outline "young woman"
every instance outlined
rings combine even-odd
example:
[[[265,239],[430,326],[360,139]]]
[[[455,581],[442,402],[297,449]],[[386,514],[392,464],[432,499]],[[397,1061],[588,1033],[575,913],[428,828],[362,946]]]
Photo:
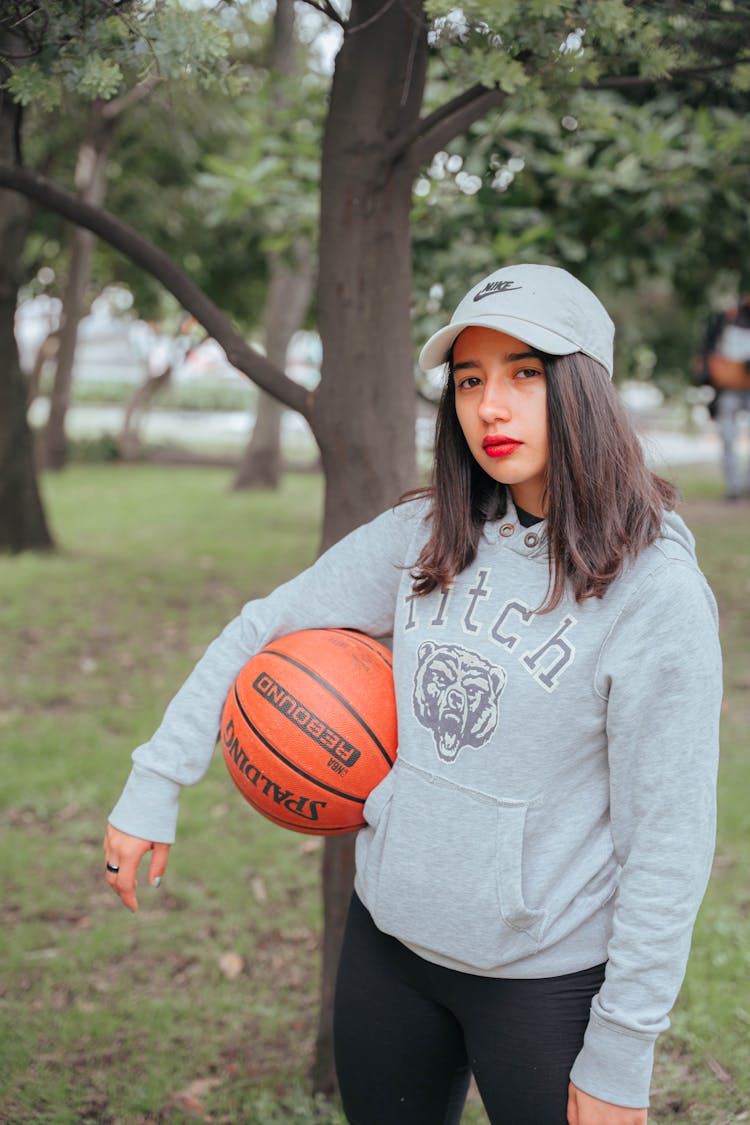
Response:
[[[458,1122],[472,1072],[493,1125],[644,1125],[655,1039],[665,1027],[684,973],[694,919],[706,885],[712,857],[721,670],[715,603],[695,560],[692,536],[672,510],[675,490],[646,469],[637,439],[611,384],[613,325],[596,296],[563,269],[523,264],[501,269],[471,289],[448,324],[430,339],[419,358],[425,368],[448,364],[438,421],[433,485],[348,536],[296,579],[245,608],[210,647],[171,704],[155,737],[135,752],[133,770],[104,837],[108,880],[127,906],[135,910],[135,868],[151,848],[151,882],[162,875],[174,836],[178,789],[202,776],[213,752],[223,700],[240,666],[272,637],[310,627],[351,627],[377,636],[392,633],[399,726],[398,763],[368,799],[356,847],[356,881],[338,977],[335,1020],[337,1068],[345,1110],[352,1125],[446,1125]]]

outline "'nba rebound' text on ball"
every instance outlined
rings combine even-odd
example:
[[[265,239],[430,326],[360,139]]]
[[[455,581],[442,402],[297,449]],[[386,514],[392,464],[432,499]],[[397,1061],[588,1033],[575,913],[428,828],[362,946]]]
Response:
[[[253,684],[253,690],[264,697],[274,708],[293,722],[337,761],[329,761],[328,766],[338,773],[344,772],[341,767],[352,767],[361,756],[361,752],[336,731],[310,711],[275,679],[265,672],[260,672]]]

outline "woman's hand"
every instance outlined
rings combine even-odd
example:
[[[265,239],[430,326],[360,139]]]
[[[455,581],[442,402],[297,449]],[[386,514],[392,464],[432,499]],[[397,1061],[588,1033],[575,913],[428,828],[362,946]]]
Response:
[[[629,1108],[602,1101],[580,1090],[571,1082],[569,1086],[567,1113],[568,1125],[646,1125],[648,1113],[646,1108]]]
[[[135,913],[138,907],[135,891],[137,886],[136,871],[141,860],[148,850],[153,852],[149,867],[148,880],[150,885],[157,887],[167,867],[170,845],[165,843],[151,842],[125,833],[115,828],[110,823],[107,827],[103,844],[106,866],[106,877],[109,884],[120,897],[124,905]]]

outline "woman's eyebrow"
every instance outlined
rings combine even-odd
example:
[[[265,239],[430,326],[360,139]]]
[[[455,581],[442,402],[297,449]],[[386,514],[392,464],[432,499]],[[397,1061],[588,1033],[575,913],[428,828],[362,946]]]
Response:
[[[532,350],[516,353],[508,353],[502,358],[507,362],[513,362],[526,359],[533,358],[539,359],[541,362],[542,358],[541,353]]]
[[[504,362],[510,363],[530,359],[536,359],[543,363],[541,353],[532,350],[516,353],[507,353],[499,358]],[[475,360],[465,360],[458,363],[453,363],[453,371],[460,370],[477,368],[480,364]]]

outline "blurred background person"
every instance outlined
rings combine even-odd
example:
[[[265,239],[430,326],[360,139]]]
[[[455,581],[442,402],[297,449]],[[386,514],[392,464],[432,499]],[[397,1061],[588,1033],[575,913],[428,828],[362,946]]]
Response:
[[[722,444],[722,467],[728,500],[737,500],[743,495],[750,495],[750,454],[746,460],[744,472],[741,467],[741,455],[738,447],[743,427],[750,425],[750,294],[746,294],[737,306],[711,316],[707,320],[697,366],[698,380],[713,387],[715,395],[709,407],[710,414],[717,422]]]

